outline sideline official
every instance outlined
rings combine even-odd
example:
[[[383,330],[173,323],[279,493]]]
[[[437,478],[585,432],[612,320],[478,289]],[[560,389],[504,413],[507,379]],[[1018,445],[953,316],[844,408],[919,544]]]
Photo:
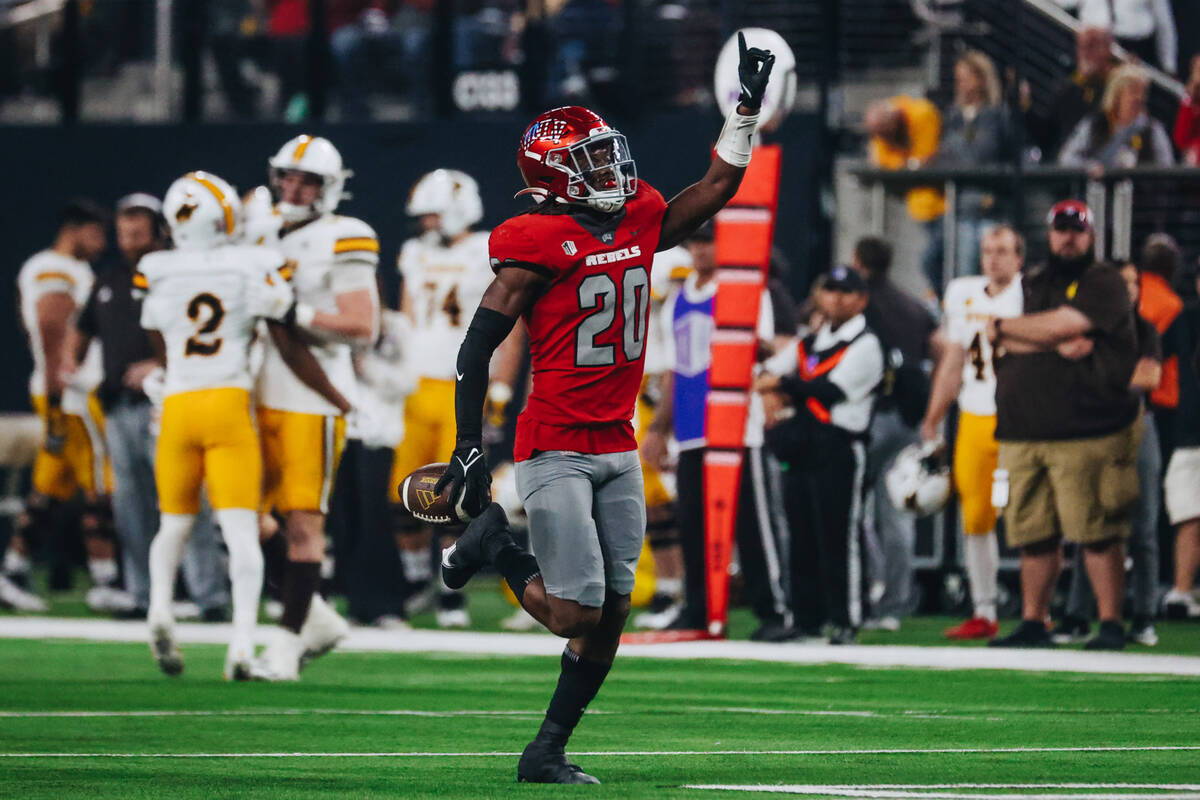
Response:
[[[785,505],[792,538],[791,557],[792,596],[798,634],[814,634],[828,621],[832,624],[830,644],[853,644],[862,621],[862,503],[867,439],[878,385],[884,374],[883,349],[863,316],[868,302],[868,284],[856,271],[839,266],[824,277],[815,299],[825,321],[815,332],[768,360],[754,387],[763,394],[768,418],[767,442],[784,465]]]
[[[993,499],[1003,510],[1009,546],[1020,548],[1023,621],[1008,635],[989,644],[1006,647],[1051,647],[1045,624],[1053,588],[1062,567],[1062,538],[1084,548],[1084,562],[1096,596],[1101,622],[1099,633],[1084,646],[1089,649],[1122,649],[1126,636],[1121,624],[1124,572],[1124,545],[1138,492],[1137,455],[1141,434],[1138,397],[1128,389],[1138,355],[1133,314],[1125,283],[1116,267],[1095,262],[1091,211],[1079,201],[1062,201],[1050,211],[1049,260],[1028,273],[1023,283],[1025,315],[988,321],[988,337],[993,343],[997,381],[997,433],[1000,469]]]

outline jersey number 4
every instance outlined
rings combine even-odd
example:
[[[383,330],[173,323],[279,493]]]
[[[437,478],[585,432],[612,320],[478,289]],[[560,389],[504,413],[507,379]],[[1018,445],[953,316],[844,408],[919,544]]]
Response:
[[[644,266],[635,266],[626,270],[621,281],[620,293],[614,279],[606,274],[595,274],[587,277],[580,284],[578,292],[580,310],[594,310],[581,321],[577,330],[575,365],[581,367],[597,367],[612,366],[616,363],[615,344],[596,344],[597,337],[611,330],[616,320],[618,302],[622,305],[623,327],[622,349],[627,362],[638,361],[644,353],[646,337],[646,321],[650,301],[649,274]]]
[[[213,294],[205,292],[197,295],[190,300],[187,307],[188,318],[196,322],[200,321],[201,325],[196,334],[186,340],[185,355],[212,356],[220,350],[223,339],[211,336],[219,327],[225,314],[221,300]]]

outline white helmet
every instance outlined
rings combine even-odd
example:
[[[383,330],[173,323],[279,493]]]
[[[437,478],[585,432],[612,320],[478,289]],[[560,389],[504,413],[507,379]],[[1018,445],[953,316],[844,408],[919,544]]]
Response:
[[[277,181],[283,172],[298,171],[318,176],[322,179],[323,184],[314,202],[309,206],[297,206],[289,203],[277,202],[276,207],[284,221],[290,223],[300,222],[314,217],[332,213],[343,198],[345,181],[352,173],[344,168],[341,155],[329,140],[305,134],[291,139],[269,160],[271,189],[278,199]]]
[[[406,213],[411,216],[435,214],[440,216],[439,230],[443,237],[452,238],[466,231],[483,218],[483,206],[476,181],[464,172],[448,169],[438,169],[425,175],[413,186],[406,208]]]
[[[910,512],[917,516],[926,516],[936,513],[945,507],[951,494],[950,468],[946,462],[946,446],[940,440],[907,446],[898,454],[891,469],[887,473],[885,483],[890,500],[896,509]]]
[[[281,220],[280,214],[276,208],[269,186],[259,185],[243,196],[244,221],[240,239],[243,243],[253,245],[274,245],[277,241]]]
[[[168,189],[163,201],[163,214],[170,229],[175,246],[181,249],[206,249],[231,242],[239,235],[243,220],[242,204],[236,190],[218,176],[201,171],[189,173],[175,181]]]

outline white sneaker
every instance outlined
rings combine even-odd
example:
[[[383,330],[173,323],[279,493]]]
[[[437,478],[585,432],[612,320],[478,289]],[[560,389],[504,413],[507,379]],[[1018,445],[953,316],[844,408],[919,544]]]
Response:
[[[438,626],[445,629],[464,629],[470,626],[470,616],[466,609],[460,608],[458,609],[438,609],[435,615]]]
[[[515,611],[511,616],[504,618],[501,622],[501,628],[509,631],[524,632],[536,629],[539,625],[538,621],[523,608],[519,607]]]
[[[48,605],[43,599],[19,586],[0,573],[0,607],[10,607],[18,611],[27,612],[44,612],[48,611]]]
[[[307,617],[300,631],[299,636],[304,648],[302,652],[298,668],[303,669],[308,663],[332,650],[349,632],[349,624],[318,594],[314,594]]]
[[[275,631],[274,638],[249,665],[250,679],[275,682],[286,681],[297,681],[299,677],[300,661],[305,648],[300,636],[286,629],[280,628]]]
[[[111,586],[94,586],[86,593],[85,602],[92,611],[99,613],[115,613],[132,611],[136,605],[132,595],[125,591]]]
[[[1164,597],[1162,603],[1164,615],[1169,619],[1179,619],[1200,618],[1200,602],[1190,593],[1180,591],[1176,588],[1172,588]]]
[[[658,612],[643,612],[634,617],[633,624],[635,628],[654,630],[664,630],[678,619],[683,609],[683,602],[677,602]]]
[[[150,625],[150,637],[149,644],[152,655],[162,672],[167,675],[173,677],[180,675],[184,669],[184,659],[174,640],[173,624],[167,621],[156,621]]]
[[[864,620],[861,626],[861,630],[896,632],[900,630],[901,624],[899,618],[892,616],[886,616]]]
[[[412,627],[407,621],[398,615],[386,614],[375,619],[370,626],[379,629],[390,631],[411,631]]]

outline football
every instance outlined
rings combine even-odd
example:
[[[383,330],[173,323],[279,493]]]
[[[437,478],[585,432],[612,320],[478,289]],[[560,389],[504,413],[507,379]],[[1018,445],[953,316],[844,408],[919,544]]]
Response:
[[[451,506],[448,495],[449,486],[439,495],[433,489],[449,464],[443,462],[422,466],[405,477],[400,487],[400,494],[404,507],[417,519],[431,524],[448,525],[466,523],[470,518],[464,513],[460,514]],[[487,501],[490,502],[490,489]]]

